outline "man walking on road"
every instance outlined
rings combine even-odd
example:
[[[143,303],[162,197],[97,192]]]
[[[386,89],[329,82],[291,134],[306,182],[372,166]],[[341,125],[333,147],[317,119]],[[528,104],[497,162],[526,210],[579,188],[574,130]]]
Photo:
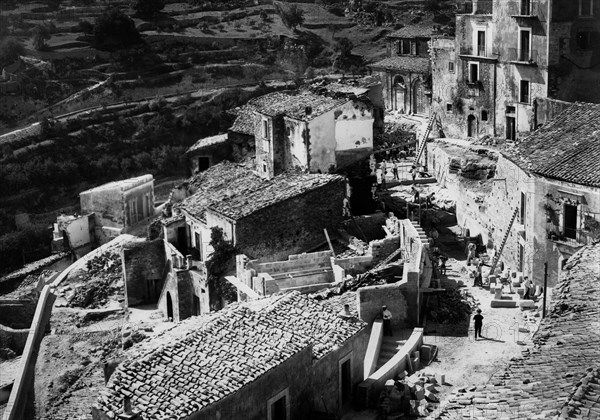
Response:
[[[481,309],[477,309],[477,314],[473,317],[474,323],[475,336],[475,340],[482,337],[481,333],[483,316],[481,314]]]

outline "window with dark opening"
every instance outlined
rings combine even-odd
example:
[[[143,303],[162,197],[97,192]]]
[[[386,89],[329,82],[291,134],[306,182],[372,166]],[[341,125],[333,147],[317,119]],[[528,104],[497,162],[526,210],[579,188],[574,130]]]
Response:
[[[568,238],[575,239],[577,238],[577,206],[566,204],[564,206],[564,236]]]
[[[469,68],[468,66],[469,71],[468,76],[468,81],[471,83],[475,83],[479,81],[479,64],[477,63],[469,63]]]
[[[584,30],[577,33],[577,38],[576,36],[577,43],[577,47],[579,50],[586,51],[591,50],[593,49],[592,36],[592,32],[588,30]]]
[[[449,103],[450,104],[446,104],[446,111],[448,112],[452,112],[453,110],[453,105]]]
[[[529,103],[530,101],[530,82],[527,80],[521,80],[520,85],[520,97],[519,99],[521,103]]]
[[[448,65],[448,70],[450,73],[454,73],[455,69],[454,71],[454,62],[449,62]]]
[[[481,120],[483,121],[487,121],[488,119],[488,111],[486,110],[482,110],[481,113]]]
[[[593,14],[593,0],[580,0],[580,16],[592,16]]]

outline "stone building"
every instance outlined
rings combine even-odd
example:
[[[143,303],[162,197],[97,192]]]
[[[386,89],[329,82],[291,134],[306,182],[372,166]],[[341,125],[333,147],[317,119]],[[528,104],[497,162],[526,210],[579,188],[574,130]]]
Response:
[[[575,103],[555,118],[518,143],[515,147],[499,150],[492,177],[482,183],[485,200],[471,201],[463,197],[457,204],[457,218],[460,225],[470,229],[472,237],[481,234],[484,244],[490,242],[499,247],[513,213],[517,211],[516,220],[508,234],[502,259],[512,270],[521,271],[538,285],[542,285],[544,281],[544,264],[548,263],[548,285],[554,285],[564,262],[580,248],[600,238],[600,112],[600,104]],[[432,151],[435,173],[448,178],[448,156],[443,156],[442,147]]]
[[[421,26],[407,26],[389,35],[387,47],[388,57],[370,66],[372,70],[377,72],[383,82],[383,93],[385,105],[388,110],[394,110],[409,114],[429,115],[431,96],[431,68],[428,43],[433,35],[433,29]]]
[[[347,189],[345,178],[338,175],[289,172],[265,181],[253,172],[251,164],[241,164],[223,162],[200,174],[190,182],[187,190],[189,195],[173,206],[173,216],[163,220],[164,236],[184,254],[191,253],[195,260],[204,261],[212,251],[210,244],[212,227],[221,227],[226,239],[232,242],[242,252],[253,258],[269,257],[273,259],[284,258],[293,253],[303,252],[322,244],[325,239],[322,229],[338,225],[342,219],[342,203]]]
[[[295,292],[250,302],[233,304],[221,311],[190,319],[152,340],[140,343],[128,351],[129,355],[116,369],[91,410],[94,420],[106,420],[121,416],[146,419],[157,418],[188,419],[214,418],[231,419],[241,418],[278,420],[315,418],[320,413],[342,413],[351,406],[356,386],[363,380],[363,363],[369,338],[365,323],[355,317],[343,317],[339,315],[341,308],[335,308]]]
[[[600,30],[600,4],[591,0],[523,0],[503,2],[499,1],[479,0],[468,4],[467,10],[456,17],[456,37],[453,41],[443,38],[433,38],[432,43],[433,110],[440,116],[446,132],[450,136],[477,138],[486,135],[503,137],[513,140],[531,133],[541,122],[537,112],[541,102],[549,98],[556,100],[597,102],[600,97],[600,74],[597,70],[598,42],[593,42]]]
[[[227,134],[221,134],[204,138],[199,140],[186,151],[186,156],[188,160],[191,174],[201,172],[218,163],[228,158],[232,152],[230,143],[229,143]]]
[[[258,174],[266,180],[293,168],[297,168],[311,172],[328,173],[363,159],[371,153],[373,148],[373,128],[375,119],[372,103],[366,99],[349,98],[345,95],[333,95],[316,93],[310,90],[303,90],[296,92],[274,92],[249,101],[256,109],[255,121],[256,161]]]

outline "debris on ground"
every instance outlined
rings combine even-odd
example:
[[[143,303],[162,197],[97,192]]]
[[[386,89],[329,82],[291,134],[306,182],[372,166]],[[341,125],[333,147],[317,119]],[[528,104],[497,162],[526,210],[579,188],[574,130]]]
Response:
[[[340,295],[349,291],[357,291],[359,288],[367,286],[387,284],[386,280],[382,277],[372,272],[366,272],[347,279],[338,286],[321,290],[321,291],[308,295],[317,300],[324,300],[334,296]]]
[[[122,268],[120,257],[117,253],[105,253],[90,260],[87,264],[87,270],[78,272],[73,281],[79,283],[83,284],[76,288],[68,298],[68,307],[98,308],[107,303],[110,296],[117,294],[122,294]]]
[[[439,394],[439,388],[443,385],[445,380],[444,375],[433,375],[422,373],[416,373],[410,376],[404,371],[397,380],[391,379],[386,382],[384,390],[381,392],[378,407],[379,415],[383,418],[405,418],[397,416],[416,417],[426,417],[439,407],[439,397],[435,394]]]
[[[468,290],[448,289],[438,294],[439,300],[433,299],[431,304],[427,309],[427,319],[442,324],[457,324],[469,319],[470,316],[474,309],[479,306],[478,302],[471,294]]]

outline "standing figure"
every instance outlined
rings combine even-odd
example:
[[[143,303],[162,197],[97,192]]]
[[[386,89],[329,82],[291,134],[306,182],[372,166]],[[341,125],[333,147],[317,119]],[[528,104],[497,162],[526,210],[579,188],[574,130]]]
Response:
[[[481,314],[481,309],[477,309],[477,313],[473,318],[474,322],[475,336],[475,340],[482,337],[481,333],[482,329],[482,323],[483,317]]]
[[[376,171],[377,185],[378,189],[381,189],[384,183],[383,171],[382,171],[381,167],[378,167]]]
[[[347,196],[343,198],[343,217],[346,218],[350,218],[351,216],[351,209],[350,202]]]
[[[468,249],[467,266],[470,266],[472,260],[474,260],[476,256],[475,251],[476,251],[476,247],[475,243],[471,242],[468,245]]]
[[[392,313],[388,310],[386,305],[383,305],[382,307],[383,327],[384,331],[384,335],[394,336],[393,335],[392,329],[391,325]]]
[[[416,179],[417,171],[415,164],[414,166],[413,164],[409,172],[411,173],[413,182],[414,183]]]
[[[393,176],[394,180],[399,180],[398,168],[398,164],[397,160],[394,160],[393,163]]]

